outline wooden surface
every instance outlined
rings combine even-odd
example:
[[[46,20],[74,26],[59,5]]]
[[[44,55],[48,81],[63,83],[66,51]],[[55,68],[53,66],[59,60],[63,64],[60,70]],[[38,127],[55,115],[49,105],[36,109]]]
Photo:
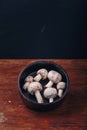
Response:
[[[27,65],[37,60],[0,60],[0,130],[47,130],[87,130],[87,60],[49,60],[60,65],[66,70],[69,76],[71,85],[66,99],[62,105],[58,108],[49,112],[36,112],[29,109],[24,105],[20,97],[17,86],[18,76],[21,70]]]

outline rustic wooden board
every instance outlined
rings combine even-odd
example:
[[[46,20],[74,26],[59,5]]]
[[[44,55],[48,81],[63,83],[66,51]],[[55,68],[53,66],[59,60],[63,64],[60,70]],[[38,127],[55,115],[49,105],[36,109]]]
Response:
[[[17,86],[18,76],[21,70],[27,65],[37,60],[35,60],[29,59],[31,60],[26,59],[28,60],[0,60],[0,130],[36,130],[34,129],[41,130],[87,130],[87,83],[86,85],[87,79],[87,60],[65,60],[49,60],[60,65],[65,69],[69,76],[70,80],[70,88],[67,97],[62,105],[58,108],[49,112],[36,112],[29,109],[24,105],[20,97]]]

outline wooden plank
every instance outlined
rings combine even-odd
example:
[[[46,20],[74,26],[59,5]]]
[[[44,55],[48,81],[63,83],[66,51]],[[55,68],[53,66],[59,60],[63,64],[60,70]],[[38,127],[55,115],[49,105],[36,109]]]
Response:
[[[67,59],[62,60],[50,59],[52,60],[46,59],[47,60],[52,61],[62,66],[68,74],[70,79],[70,88],[66,99],[62,105],[56,109],[49,112],[36,112],[29,109],[24,105],[20,97],[17,86],[18,76],[21,70],[27,65],[35,61],[37,61],[33,59],[27,60],[23,59],[25,60],[0,60],[0,130],[35,130],[33,129],[42,130],[86,130],[87,128],[87,83],[86,85],[87,79],[87,62],[86,58],[85,60],[65,60]]]

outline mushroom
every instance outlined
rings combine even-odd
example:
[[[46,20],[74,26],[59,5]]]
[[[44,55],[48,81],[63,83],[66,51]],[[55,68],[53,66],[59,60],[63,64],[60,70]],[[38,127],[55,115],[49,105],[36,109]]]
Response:
[[[62,97],[63,91],[63,90],[65,87],[65,82],[59,82],[57,85],[58,92],[58,96],[61,97]]]
[[[33,77],[31,76],[27,76],[25,79],[26,82],[25,83],[23,87],[24,90],[28,90],[26,89],[28,88],[30,83],[33,82]]]
[[[35,95],[36,99],[38,103],[43,103],[43,100],[41,95],[40,92],[42,89],[42,85],[38,82],[33,82],[29,84],[28,91],[31,95]]]
[[[46,69],[43,68],[37,71],[37,76],[34,77],[34,80],[38,82],[38,80],[39,82],[42,78],[43,80],[47,78],[48,72]]]
[[[28,75],[25,79],[26,82],[33,82],[33,77],[29,75],[29,77]]]
[[[53,102],[54,99],[57,95],[57,90],[54,88],[46,88],[44,91],[44,97],[48,99],[49,99],[49,103]]]
[[[53,70],[51,70],[50,72],[49,70],[48,77],[49,81],[50,80],[45,86],[46,88],[51,87],[52,87],[53,83],[57,83],[61,81],[62,77],[61,74]]]

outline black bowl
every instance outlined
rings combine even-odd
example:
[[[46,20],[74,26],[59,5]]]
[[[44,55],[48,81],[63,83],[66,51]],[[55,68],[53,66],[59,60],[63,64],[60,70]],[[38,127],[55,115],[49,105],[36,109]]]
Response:
[[[52,62],[46,61],[39,61],[35,62],[29,65],[20,73],[18,81],[18,86],[19,92],[23,101],[27,107],[28,106],[31,109],[39,111],[45,111],[50,110],[57,107],[58,106],[62,103],[64,98],[68,91],[70,85],[69,84],[69,79],[67,74],[64,70],[63,68],[56,64]],[[52,103],[49,103],[47,99],[45,99],[43,95],[43,90],[41,94],[42,94],[44,101],[44,103],[43,104],[37,103],[36,98],[28,93],[28,92],[23,89],[24,82],[25,78],[29,75],[32,75],[34,77],[36,74],[37,70],[38,70],[42,68],[46,68],[48,71],[53,70],[54,70],[58,72],[62,75],[62,82],[63,80],[66,84],[66,86],[63,93],[63,96],[60,98],[57,96]],[[47,78],[46,80],[42,80],[40,81],[43,87],[49,80]],[[54,87],[56,87],[55,83],[53,86]]]

